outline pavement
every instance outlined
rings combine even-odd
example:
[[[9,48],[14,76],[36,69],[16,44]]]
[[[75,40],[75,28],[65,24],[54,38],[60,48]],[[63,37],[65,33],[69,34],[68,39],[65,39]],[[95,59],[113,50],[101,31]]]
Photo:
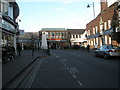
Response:
[[[5,84],[10,83],[11,80],[18,75],[21,71],[25,69],[25,67],[26,67],[32,62],[41,56],[48,56],[48,55],[45,51],[39,50],[34,51],[34,55],[32,57],[32,50],[22,50],[21,52],[21,56],[16,56],[14,61],[12,61],[6,64],[2,64],[2,86],[7,85]]]

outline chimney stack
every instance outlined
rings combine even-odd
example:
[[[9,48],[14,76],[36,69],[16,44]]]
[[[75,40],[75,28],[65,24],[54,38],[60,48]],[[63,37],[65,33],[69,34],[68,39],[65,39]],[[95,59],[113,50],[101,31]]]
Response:
[[[108,8],[108,4],[107,0],[101,0],[100,4],[101,2],[101,12],[107,9]]]

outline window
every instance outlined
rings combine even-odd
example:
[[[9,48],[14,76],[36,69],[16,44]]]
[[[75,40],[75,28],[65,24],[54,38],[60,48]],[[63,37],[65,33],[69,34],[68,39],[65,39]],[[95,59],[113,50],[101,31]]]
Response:
[[[13,19],[13,6],[10,5],[8,9],[8,16]]]
[[[111,44],[111,37],[109,37],[109,44]]]
[[[79,38],[81,38],[81,35],[79,35]]]
[[[107,44],[107,36],[105,36],[105,44]]]
[[[4,15],[8,15],[8,2],[4,1],[3,3],[2,1],[2,11]]]
[[[96,38],[96,42],[98,45],[98,38]]]
[[[107,24],[108,23],[104,22],[104,30],[107,30]]]
[[[76,38],[78,38],[78,35],[76,35]]]
[[[108,20],[108,27],[110,30],[111,26],[111,20]]]
[[[52,36],[54,36],[54,32],[52,32]]]
[[[62,33],[62,36],[64,36],[64,33]]]
[[[98,33],[98,27],[96,25],[95,30],[95,32]]]
[[[73,38],[75,38],[75,35],[73,35]]]
[[[93,28],[93,34],[95,34],[95,28]]]

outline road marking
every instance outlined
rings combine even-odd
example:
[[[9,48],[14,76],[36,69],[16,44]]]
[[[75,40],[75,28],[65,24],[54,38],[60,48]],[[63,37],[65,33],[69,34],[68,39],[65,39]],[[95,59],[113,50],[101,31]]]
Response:
[[[68,66],[67,69],[69,70]]]
[[[75,79],[77,79],[75,75],[73,74],[72,74]]]
[[[82,83],[80,81],[76,81],[81,85],[82,87]]]
[[[42,59],[41,61],[39,61],[34,69],[35,70],[32,75],[27,84],[25,88],[30,88],[38,72],[41,65],[43,61]]]
[[[73,73],[69,70],[71,74]]]
[[[56,58],[60,57],[56,55]]]

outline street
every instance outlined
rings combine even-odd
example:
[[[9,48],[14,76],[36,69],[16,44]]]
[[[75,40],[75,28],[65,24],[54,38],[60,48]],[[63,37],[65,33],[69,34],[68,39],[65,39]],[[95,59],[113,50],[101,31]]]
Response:
[[[50,57],[39,60],[36,64],[36,69],[32,72],[31,77],[30,75],[21,86],[21,87],[30,88],[117,88],[118,86],[118,60],[116,59],[112,59],[106,60],[103,58],[94,57],[94,56],[84,51],[76,50],[51,50],[51,54],[52,54]]]

